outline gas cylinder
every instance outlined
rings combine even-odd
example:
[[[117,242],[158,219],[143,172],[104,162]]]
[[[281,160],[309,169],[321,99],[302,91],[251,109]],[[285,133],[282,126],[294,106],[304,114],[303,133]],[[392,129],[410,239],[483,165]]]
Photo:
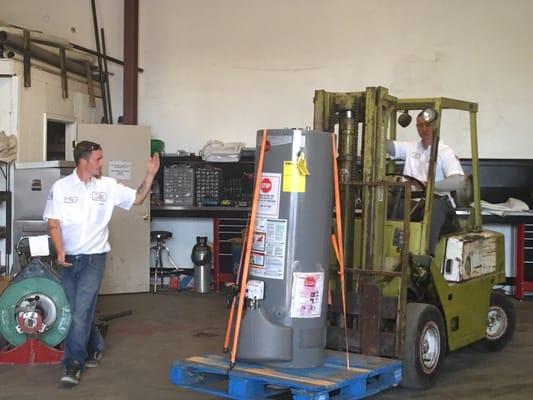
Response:
[[[197,243],[193,247],[191,254],[191,259],[194,265],[194,274],[195,288],[198,293],[207,293],[210,291],[211,279],[211,263],[212,253],[207,241],[207,236],[196,236]]]

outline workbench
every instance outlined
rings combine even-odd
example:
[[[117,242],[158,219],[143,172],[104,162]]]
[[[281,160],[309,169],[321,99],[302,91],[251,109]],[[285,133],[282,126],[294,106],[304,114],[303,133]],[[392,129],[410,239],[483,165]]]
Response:
[[[213,228],[213,282],[215,290],[219,290],[221,284],[234,281],[233,272],[233,264],[231,246],[231,239],[241,236],[241,231],[246,227],[249,213],[252,208],[246,207],[205,207],[183,206],[159,206],[151,208],[151,218],[207,218],[212,220]]]
[[[180,219],[191,218],[208,219],[212,221],[213,237],[213,281],[215,290],[219,289],[220,285],[227,282],[233,282],[233,266],[231,246],[231,239],[241,236],[241,232],[246,226],[250,207],[220,206],[198,206],[198,199],[194,198],[194,205],[165,204],[163,197],[163,191],[160,191],[161,197],[159,201],[162,205],[151,205],[151,219]],[[254,153],[243,154],[238,162],[207,162],[196,156],[181,156],[170,154],[163,156],[161,160],[161,168],[156,178],[160,185],[160,189],[165,187],[162,170],[166,167],[174,165],[182,165],[194,168],[212,167],[220,169],[223,180],[237,180],[242,178],[244,174],[253,174],[255,166]],[[236,200],[248,200],[247,205],[251,199],[252,181],[248,187],[243,187],[236,193],[225,193],[221,188],[221,196],[230,197],[234,196]],[[175,232],[181,240],[185,240],[191,243],[191,248],[195,241],[189,232]]]

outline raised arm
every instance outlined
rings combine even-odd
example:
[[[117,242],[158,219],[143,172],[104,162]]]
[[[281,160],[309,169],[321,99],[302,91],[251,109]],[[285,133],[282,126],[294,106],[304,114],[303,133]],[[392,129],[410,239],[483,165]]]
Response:
[[[391,140],[387,140],[386,147],[387,154],[391,156],[391,157],[395,157],[395,149],[394,142]]]
[[[147,163],[146,174],[141,184],[137,190],[136,197],[133,205],[139,205],[143,203],[147,196],[150,192],[151,187],[160,165],[160,158],[157,152],[149,158]]]
[[[458,190],[461,186],[463,182],[464,176],[459,174],[453,174],[448,176],[444,179],[440,181],[435,181],[435,189],[438,191],[446,191],[446,192]]]

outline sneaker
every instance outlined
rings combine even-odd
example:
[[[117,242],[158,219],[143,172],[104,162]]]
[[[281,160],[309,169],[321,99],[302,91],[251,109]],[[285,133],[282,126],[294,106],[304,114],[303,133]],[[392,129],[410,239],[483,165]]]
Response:
[[[65,370],[63,377],[59,381],[67,386],[74,386],[78,384],[79,382],[81,370],[80,365],[77,361],[72,362],[74,363],[68,365],[65,369]]]
[[[85,367],[88,368],[95,368],[98,366],[99,362],[103,355],[103,353],[96,351],[88,357],[85,361]]]

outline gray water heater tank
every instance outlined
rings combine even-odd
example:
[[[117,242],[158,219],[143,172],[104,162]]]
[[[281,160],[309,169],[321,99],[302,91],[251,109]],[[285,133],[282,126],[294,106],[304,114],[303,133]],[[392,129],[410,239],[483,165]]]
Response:
[[[260,193],[248,279],[247,305],[242,322],[237,353],[238,360],[292,368],[312,368],[323,364],[325,352],[328,287],[328,270],[332,213],[332,146],[331,133],[297,129],[274,129],[267,131],[268,143],[266,147]],[[259,131],[257,137],[257,160],[263,132]]]

